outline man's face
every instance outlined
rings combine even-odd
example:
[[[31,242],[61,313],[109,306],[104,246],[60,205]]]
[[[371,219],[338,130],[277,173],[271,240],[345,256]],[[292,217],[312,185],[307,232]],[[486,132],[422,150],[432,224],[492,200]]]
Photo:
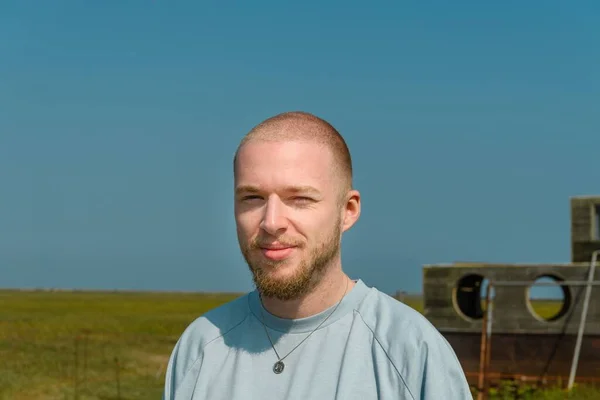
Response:
[[[334,158],[327,146],[314,142],[287,141],[275,142],[251,141],[243,145],[238,154],[237,169],[235,180],[235,215],[240,249],[251,270],[255,284],[264,296],[287,300],[294,299],[308,292],[318,282],[329,266],[339,255],[345,205],[340,200],[340,184],[336,182]]]

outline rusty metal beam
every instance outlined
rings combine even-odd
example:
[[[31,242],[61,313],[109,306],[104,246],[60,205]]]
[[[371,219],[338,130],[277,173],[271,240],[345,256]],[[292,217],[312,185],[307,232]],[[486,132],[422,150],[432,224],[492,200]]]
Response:
[[[487,311],[489,306],[489,302],[490,292],[486,289],[486,311],[483,316],[482,330],[481,333],[480,356],[479,370],[478,383],[478,393],[477,400],[485,400],[487,397],[487,391],[485,387],[486,377],[486,361],[488,353],[487,349],[488,345],[487,327],[488,315]]]

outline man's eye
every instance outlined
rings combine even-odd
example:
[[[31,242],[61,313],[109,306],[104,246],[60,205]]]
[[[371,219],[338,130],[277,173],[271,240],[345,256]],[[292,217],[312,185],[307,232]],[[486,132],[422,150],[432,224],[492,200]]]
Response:
[[[303,204],[312,202],[313,201],[311,198],[307,197],[303,197],[299,196],[301,197],[294,197],[293,200],[294,202]]]
[[[249,195],[247,196],[243,196],[242,199],[244,201],[246,201],[260,199],[260,196],[256,195]]]

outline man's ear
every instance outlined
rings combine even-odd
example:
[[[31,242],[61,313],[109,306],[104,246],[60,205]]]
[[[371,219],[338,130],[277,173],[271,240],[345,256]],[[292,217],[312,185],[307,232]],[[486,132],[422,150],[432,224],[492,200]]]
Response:
[[[343,205],[342,231],[344,232],[348,230],[356,223],[360,216],[361,210],[361,198],[360,193],[356,190],[352,190],[348,192],[345,198],[345,202]]]

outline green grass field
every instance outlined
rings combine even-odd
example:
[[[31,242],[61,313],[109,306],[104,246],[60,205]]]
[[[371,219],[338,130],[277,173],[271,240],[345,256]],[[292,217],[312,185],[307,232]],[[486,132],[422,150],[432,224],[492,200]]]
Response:
[[[221,295],[148,293],[42,292],[1,291],[0,296],[0,391],[0,399],[74,399],[77,392],[79,399],[159,399],[164,379],[164,368],[174,344],[184,328],[200,314],[237,296]],[[82,335],[87,330],[90,334]]]
[[[159,399],[164,381],[165,367],[174,344],[187,325],[204,312],[238,296],[234,294],[223,294],[87,292],[0,291],[0,399],[22,400],[47,399],[110,400]],[[422,302],[417,298],[406,298],[405,302],[417,310],[422,311]],[[562,399],[565,393],[556,392],[535,398]],[[540,304],[543,313],[553,313],[556,306],[552,304]],[[571,399],[592,399],[583,395]],[[600,398],[597,391],[594,398]]]

